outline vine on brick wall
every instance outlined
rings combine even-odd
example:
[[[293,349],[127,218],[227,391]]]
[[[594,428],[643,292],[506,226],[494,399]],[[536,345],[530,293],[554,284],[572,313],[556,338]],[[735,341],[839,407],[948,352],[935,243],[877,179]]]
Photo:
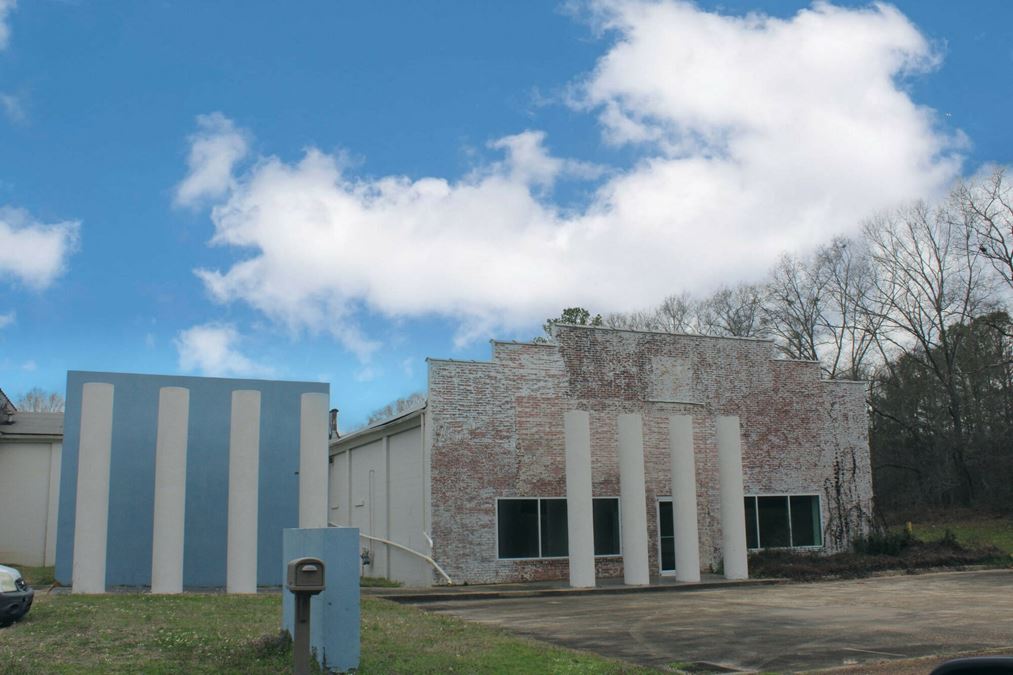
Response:
[[[829,517],[824,530],[824,542],[833,551],[847,550],[855,540],[866,535],[874,526],[874,516],[863,503],[858,490],[858,457],[854,447],[841,447],[839,434],[834,433],[833,438],[835,452],[831,475],[825,479],[823,489],[828,501],[828,509]],[[830,420],[830,429],[840,429],[837,417],[837,403],[831,403],[829,414]]]

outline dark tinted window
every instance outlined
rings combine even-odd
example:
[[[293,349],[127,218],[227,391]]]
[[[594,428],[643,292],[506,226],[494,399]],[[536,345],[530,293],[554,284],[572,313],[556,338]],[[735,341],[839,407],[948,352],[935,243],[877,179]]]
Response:
[[[790,496],[791,512],[792,546],[818,546],[822,544],[820,526],[819,498],[815,496]]]
[[[756,515],[756,497],[745,497],[745,519],[747,547],[751,549],[759,548]]]
[[[538,525],[538,499],[506,499],[498,501],[498,542],[500,558],[532,558],[539,557]]]
[[[543,499],[503,499],[498,501],[498,557],[505,558],[564,557],[568,555],[568,536],[567,501],[561,498]],[[598,498],[593,500],[592,511],[595,555],[619,555],[621,550],[619,512],[619,500],[615,498]]]
[[[542,548],[541,553],[542,557],[562,557],[568,555],[567,503],[565,499],[542,499],[541,504],[541,540]]]
[[[791,496],[749,496],[745,498],[745,517],[747,544],[748,548],[808,547],[822,545],[820,506],[819,497],[814,495],[793,495]]]
[[[785,547],[790,546],[788,513],[788,499],[785,495],[775,497],[757,497],[757,505],[759,520],[759,538],[760,546],[764,548]]]
[[[594,555],[619,555],[621,550],[620,539],[619,510],[619,500],[614,498],[593,499]]]
[[[664,571],[670,571],[675,569],[675,559],[673,513],[672,503],[667,501],[658,503],[659,513],[659,532],[661,559],[661,569]]]

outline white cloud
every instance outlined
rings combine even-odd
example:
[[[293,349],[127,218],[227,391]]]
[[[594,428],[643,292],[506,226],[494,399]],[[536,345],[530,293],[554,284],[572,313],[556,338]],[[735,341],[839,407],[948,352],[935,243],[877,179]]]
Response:
[[[32,372],[37,370],[37,363],[31,359],[21,364],[21,369],[27,372]]]
[[[41,290],[50,285],[65,269],[67,259],[76,248],[80,224],[76,221],[66,221],[50,224],[41,223],[32,218],[26,210],[0,206],[0,278],[9,277]]]
[[[218,111],[205,115],[199,115],[196,119],[199,130],[189,137],[188,174],[176,187],[175,202],[178,206],[198,206],[206,201],[222,197],[234,186],[233,169],[248,153],[248,145],[246,134],[235,126],[233,122]]]
[[[380,369],[367,365],[358,370],[354,375],[354,379],[358,382],[363,383],[372,381],[380,377],[383,373],[382,369]]]
[[[11,122],[19,123],[25,121],[27,115],[20,98],[12,94],[0,92],[0,107]]]
[[[8,46],[10,34],[10,29],[7,23],[8,15],[15,9],[17,4],[16,0],[0,0],[0,50],[4,49]]]
[[[411,358],[405,358],[401,363],[401,370],[405,376],[411,378],[414,374],[414,367],[415,359]]]
[[[214,297],[221,302],[242,301],[295,329],[329,330],[362,356],[376,347],[356,329],[355,314],[364,308],[390,316],[446,315],[460,320],[459,341],[485,336],[500,328],[522,327],[576,304],[604,312],[649,306],[668,294],[761,275],[783,250],[810,247],[836,234],[853,232],[870,213],[911,198],[938,195],[961,168],[954,140],[935,127],[933,111],[914,105],[897,78],[934,67],[939,59],[907,18],[888,5],[851,11],[820,3],[787,21],[753,14],[744,18],[707,13],[687,3],[612,2],[593,7],[603,32],[616,38],[590,74],[573,87],[575,104],[598,116],[606,141],[634,146],[641,157],[630,170],[610,170],[583,211],[566,210],[551,202],[552,183],[567,177],[591,178],[602,170],[549,154],[541,131],[527,131],[489,144],[506,155],[460,179],[351,176],[340,158],[312,148],[295,164],[268,156],[231,181],[228,193],[213,207],[214,243],[249,253],[229,269],[197,271]],[[226,138],[235,127],[222,123]]]
[[[544,145],[546,132],[529,130],[515,135],[507,136],[489,143],[490,148],[501,150],[505,153],[506,159],[503,163],[494,165],[493,170],[500,172],[512,181],[537,188],[550,188],[560,177],[572,177],[588,179],[596,178],[604,172],[602,168],[588,163],[551,157]]]
[[[196,371],[211,376],[270,376],[275,371],[271,368],[257,363],[241,353],[237,347],[242,338],[233,326],[229,324],[209,323],[192,327],[179,333],[174,341],[177,349],[180,368],[188,373]]]
[[[12,310],[4,314],[0,314],[0,330],[14,323],[16,319],[16,312]]]

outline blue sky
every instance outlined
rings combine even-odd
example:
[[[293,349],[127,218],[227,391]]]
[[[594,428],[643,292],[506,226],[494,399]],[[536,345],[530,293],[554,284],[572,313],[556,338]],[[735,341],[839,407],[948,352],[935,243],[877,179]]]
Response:
[[[328,2],[116,3],[0,0],[0,347],[0,385],[12,398],[34,386],[61,392],[67,369],[256,376],[329,381],[346,424],[355,424],[392,398],[425,388],[425,356],[485,359],[489,338],[530,339],[546,316],[578,302],[600,312],[646,308],[670,293],[758,278],[780,250],[803,250],[859,226],[863,217],[908,199],[937,197],[956,179],[1013,158],[1013,5],[1001,0],[960,3],[922,0],[875,7],[863,3],[743,2],[657,3]]]

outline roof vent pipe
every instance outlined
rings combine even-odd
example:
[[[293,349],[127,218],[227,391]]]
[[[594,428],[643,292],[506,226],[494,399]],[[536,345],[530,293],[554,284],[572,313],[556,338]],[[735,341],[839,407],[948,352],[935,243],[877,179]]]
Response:
[[[338,409],[334,408],[329,411],[329,438],[331,439],[339,437],[338,424]]]

